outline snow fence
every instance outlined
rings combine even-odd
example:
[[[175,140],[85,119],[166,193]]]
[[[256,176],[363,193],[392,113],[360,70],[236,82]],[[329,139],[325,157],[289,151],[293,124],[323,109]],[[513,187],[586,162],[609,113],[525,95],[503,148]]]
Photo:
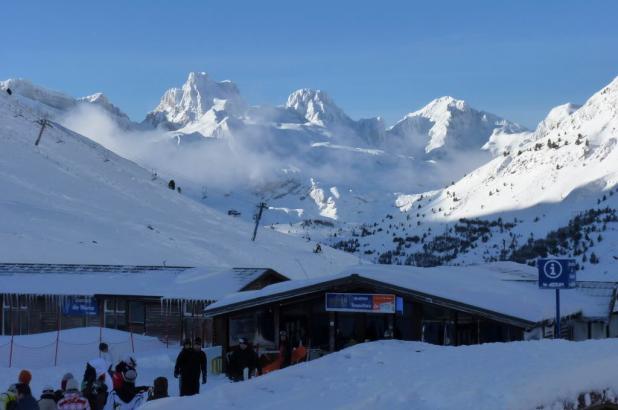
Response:
[[[0,336],[0,367],[40,368],[65,365],[77,362],[85,362],[99,355],[98,345],[102,341],[108,344],[114,360],[118,360],[129,354],[146,353],[166,349],[166,345],[156,338],[105,328],[88,327],[64,330],[63,331],[20,336]]]

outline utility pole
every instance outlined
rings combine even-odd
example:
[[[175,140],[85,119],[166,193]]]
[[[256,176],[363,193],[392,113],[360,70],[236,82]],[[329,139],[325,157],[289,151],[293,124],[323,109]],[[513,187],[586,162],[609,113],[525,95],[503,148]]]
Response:
[[[51,123],[46,119],[42,119],[36,122],[40,125],[41,125],[41,128],[37,138],[35,142],[35,146],[38,146],[42,137],[44,130],[47,126],[52,127]]]
[[[263,202],[261,202],[258,206],[258,210],[255,219],[255,226],[252,238],[252,241],[255,241],[256,236],[260,221],[262,216],[263,210],[268,208],[267,204]]]

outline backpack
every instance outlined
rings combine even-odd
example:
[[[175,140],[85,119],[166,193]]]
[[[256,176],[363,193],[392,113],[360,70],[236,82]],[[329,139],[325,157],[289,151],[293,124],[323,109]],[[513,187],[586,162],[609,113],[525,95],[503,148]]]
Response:
[[[5,410],[9,408],[9,404],[15,402],[16,402],[16,396],[12,394],[7,392],[8,393],[4,393],[0,394],[0,410]]]

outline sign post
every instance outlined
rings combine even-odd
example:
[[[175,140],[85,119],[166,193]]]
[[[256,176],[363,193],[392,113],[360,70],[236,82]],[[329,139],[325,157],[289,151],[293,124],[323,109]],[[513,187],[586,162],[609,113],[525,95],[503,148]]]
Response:
[[[560,289],[570,289],[576,287],[576,273],[575,269],[576,263],[574,259],[537,259],[538,275],[538,283],[540,289],[555,289],[556,305],[556,316],[554,338],[560,338],[560,334],[561,328],[560,323],[561,319],[560,310]]]

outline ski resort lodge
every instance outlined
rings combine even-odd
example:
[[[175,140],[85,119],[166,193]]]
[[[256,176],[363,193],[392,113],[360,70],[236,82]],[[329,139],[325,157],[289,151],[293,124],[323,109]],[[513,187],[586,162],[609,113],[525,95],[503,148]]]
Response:
[[[316,356],[360,342],[385,338],[422,341],[442,345],[462,345],[553,337],[555,309],[553,292],[538,289],[536,268],[505,262],[475,266],[445,266],[432,268],[386,265],[360,265],[334,275],[291,281],[283,274],[267,268],[227,268],[223,269],[159,266],[82,265],[40,264],[0,264],[0,297],[2,304],[0,331],[1,335],[21,335],[85,326],[113,328],[156,337],[171,344],[185,337],[201,336],[207,343],[223,346],[224,351],[235,345],[239,337],[246,337],[263,351],[277,351],[279,331],[286,331],[293,344],[303,343]],[[618,315],[615,308],[617,282],[577,282],[577,289],[562,291],[562,338],[575,340],[618,336]]]
[[[214,344],[223,346],[224,351],[235,345],[239,337],[245,337],[268,350],[278,350],[278,331],[286,331],[293,346],[301,343],[317,356],[360,342],[386,338],[417,340],[440,345],[462,345],[553,337],[555,306],[554,292],[538,289],[536,268],[512,263],[497,263],[467,267],[447,266],[431,268],[385,265],[361,265],[336,275],[304,280],[293,280],[271,285],[259,290],[232,294],[208,306],[205,311],[206,317],[212,318],[214,327]],[[617,282],[578,282],[578,289],[562,292],[562,338],[575,340],[618,336],[618,321],[614,314]]]
[[[158,266],[88,265],[0,263],[0,300],[3,304],[0,319],[0,335],[22,335],[88,326],[112,328],[157,337],[163,341],[176,342],[186,337],[200,336],[204,340],[211,339],[203,312],[204,307],[227,294],[241,291],[258,289],[289,279],[272,269],[260,268],[242,268],[226,269]]]

